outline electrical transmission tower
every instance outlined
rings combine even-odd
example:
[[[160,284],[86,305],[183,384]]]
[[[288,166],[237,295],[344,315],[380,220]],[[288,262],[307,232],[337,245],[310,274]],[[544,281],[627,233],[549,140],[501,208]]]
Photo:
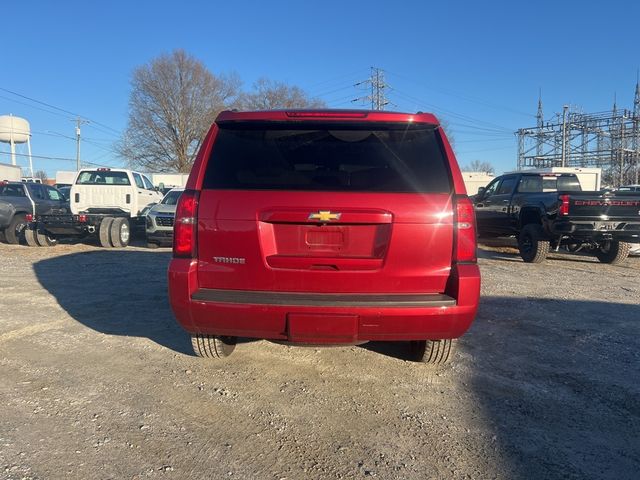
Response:
[[[633,109],[619,109],[615,99],[612,110],[587,114],[565,105],[561,114],[557,114],[549,120],[544,121],[541,98],[539,97],[536,127],[518,129],[516,133],[518,140],[518,169],[554,167],[602,167],[605,181],[613,186],[631,183],[637,184],[640,176],[640,78],[636,85]]]
[[[391,88],[384,80],[384,72],[381,68],[371,67],[371,75],[369,79],[357,83],[353,86],[370,86],[370,94],[366,96],[360,97],[352,100],[352,102],[364,102],[368,103],[370,102],[372,110],[384,110],[386,105],[390,104],[385,95],[385,89]]]

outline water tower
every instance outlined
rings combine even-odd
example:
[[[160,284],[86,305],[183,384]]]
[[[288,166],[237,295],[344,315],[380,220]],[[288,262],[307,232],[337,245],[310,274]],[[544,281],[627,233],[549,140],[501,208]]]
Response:
[[[29,122],[25,119],[11,115],[2,115],[0,118],[0,142],[10,144],[11,156],[11,161],[12,165],[16,165],[16,153],[15,148],[17,144],[27,144],[27,148],[29,163],[29,167],[32,177],[33,175],[33,171],[30,140],[30,127]]]

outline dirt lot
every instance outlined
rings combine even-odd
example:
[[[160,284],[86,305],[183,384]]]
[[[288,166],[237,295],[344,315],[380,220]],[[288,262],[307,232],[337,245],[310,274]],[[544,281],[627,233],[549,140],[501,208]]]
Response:
[[[621,268],[600,264],[588,257],[555,255],[544,265],[523,264],[512,249],[482,248],[483,296],[479,316],[471,331],[462,339],[455,364],[437,371],[405,360],[402,346],[371,344],[361,347],[328,348],[290,347],[263,341],[242,343],[227,363],[211,363],[192,356],[188,338],[175,323],[167,303],[165,272],[170,252],[132,248],[111,251],[81,244],[38,249],[0,244],[0,479],[248,478],[257,479],[315,479],[377,477],[387,479],[498,478],[633,479],[640,473],[640,351],[640,258],[632,258]]]

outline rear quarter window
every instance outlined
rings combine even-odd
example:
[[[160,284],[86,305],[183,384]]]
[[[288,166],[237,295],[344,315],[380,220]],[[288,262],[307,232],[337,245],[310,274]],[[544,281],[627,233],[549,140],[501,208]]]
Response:
[[[203,187],[209,189],[339,191],[447,193],[451,191],[450,169],[434,126],[410,124],[372,124],[344,125],[247,122],[243,123],[221,124],[206,169]]]
[[[0,185],[0,196],[26,197],[23,186],[21,185]]]

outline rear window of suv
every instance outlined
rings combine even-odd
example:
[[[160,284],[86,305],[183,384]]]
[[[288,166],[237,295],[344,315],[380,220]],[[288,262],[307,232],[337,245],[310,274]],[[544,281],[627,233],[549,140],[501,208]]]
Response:
[[[247,122],[221,124],[206,170],[203,187],[209,189],[278,190],[394,192],[447,193],[451,191],[450,172],[435,127],[422,124],[308,124]]]

